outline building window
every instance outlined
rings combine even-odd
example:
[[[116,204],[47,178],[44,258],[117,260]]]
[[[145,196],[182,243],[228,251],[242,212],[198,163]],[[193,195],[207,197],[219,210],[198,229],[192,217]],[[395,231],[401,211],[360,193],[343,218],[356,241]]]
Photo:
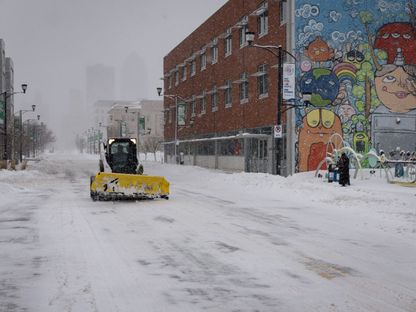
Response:
[[[204,48],[201,52],[200,57],[200,61],[201,71],[206,69],[206,52]]]
[[[267,64],[263,64],[258,67],[258,77],[257,77],[259,96],[260,98],[265,97],[268,95],[268,68]]]
[[[247,101],[248,99],[248,88],[249,86],[248,81],[248,77],[247,73],[242,73],[240,76],[239,95],[240,93],[240,103],[243,103]]]
[[[225,87],[226,87],[224,91],[224,97],[225,107],[231,107],[232,105],[232,85],[231,81],[227,81]]]
[[[280,3],[280,22],[281,24],[285,24],[287,21],[288,14],[287,11],[287,2],[286,0],[278,2]]]
[[[211,48],[211,64],[214,64],[218,62],[218,43],[216,38],[213,42],[213,46]]]
[[[211,97],[211,104],[212,112],[214,112],[218,111],[218,97],[217,88],[215,85],[212,90]]]
[[[172,123],[172,114],[170,110],[167,111],[168,118],[168,122],[171,123]]]
[[[200,112],[201,114],[205,114],[206,112],[206,106],[205,91],[202,95],[202,97],[200,99]]]
[[[196,101],[195,96],[192,96],[191,107],[191,117],[194,117],[196,114]]]
[[[175,72],[175,85],[176,87],[179,83],[179,72],[177,69]]]
[[[268,32],[268,10],[267,3],[263,3],[257,11],[258,16],[257,19],[258,32],[259,36],[262,36],[267,34]]]
[[[171,73],[169,76],[169,81],[168,88],[171,89],[172,87],[173,77]]]
[[[187,78],[187,68],[188,67],[184,66],[182,68],[182,81],[185,81]]]
[[[231,28],[228,28],[226,31],[226,33],[224,41],[224,49],[225,57],[226,57],[232,54],[232,35]]]
[[[194,59],[192,59],[191,64],[191,76],[194,76],[196,73],[196,60]]]
[[[246,34],[248,30],[248,19],[246,15],[240,22],[240,28],[239,32],[240,36],[240,47],[246,46],[247,45]]]

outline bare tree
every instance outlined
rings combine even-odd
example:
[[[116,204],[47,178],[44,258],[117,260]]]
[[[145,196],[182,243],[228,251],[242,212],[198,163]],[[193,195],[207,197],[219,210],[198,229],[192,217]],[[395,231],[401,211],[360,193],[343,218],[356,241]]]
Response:
[[[143,150],[147,155],[148,151],[149,153],[153,153],[154,157],[155,162],[156,160],[156,152],[160,150],[161,144],[163,142],[163,138],[155,136],[145,136],[142,143]]]

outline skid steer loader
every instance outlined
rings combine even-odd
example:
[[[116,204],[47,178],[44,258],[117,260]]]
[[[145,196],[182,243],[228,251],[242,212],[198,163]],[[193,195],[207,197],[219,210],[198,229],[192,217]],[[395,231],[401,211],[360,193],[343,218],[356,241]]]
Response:
[[[137,143],[135,138],[109,138],[106,143],[100,143],[100,149],[99,172],[95,176],[91,176],[90,183],[90,193],[92,200],[109,200],[140,199],[169,198],[169,183],[164,177],[143,175],[143,166],[138,162],[137,151]]]

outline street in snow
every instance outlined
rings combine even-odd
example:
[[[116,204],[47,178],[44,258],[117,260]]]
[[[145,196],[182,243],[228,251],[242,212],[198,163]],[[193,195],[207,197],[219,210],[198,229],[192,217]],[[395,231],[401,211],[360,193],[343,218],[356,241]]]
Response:
[[[82,311],[119,312],[136,311],[358,311],[416,311],[416,189],[388,184],[380,171],[370,176],[367,172],[358,175],[349,188],[314,177],[312,172],[299,174],[286,178],[266,174],[230,173],[194,167],[145,162],[145,173],[165,176],[171,184],[171,199],[131,202],[93,202],[89,196],[89,176],[96,173],[98,160],[96,156],[76,154],[49,154],[37,163],[30,162],[27,171],[0,171],[0,262],[0,311]]]

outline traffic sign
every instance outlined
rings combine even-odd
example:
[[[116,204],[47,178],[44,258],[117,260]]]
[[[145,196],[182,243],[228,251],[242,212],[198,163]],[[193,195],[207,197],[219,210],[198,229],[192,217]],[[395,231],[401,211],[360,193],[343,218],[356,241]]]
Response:
[[[274,128],[274,138],[282,138],[283,136],[282,125],[275,125]]]

